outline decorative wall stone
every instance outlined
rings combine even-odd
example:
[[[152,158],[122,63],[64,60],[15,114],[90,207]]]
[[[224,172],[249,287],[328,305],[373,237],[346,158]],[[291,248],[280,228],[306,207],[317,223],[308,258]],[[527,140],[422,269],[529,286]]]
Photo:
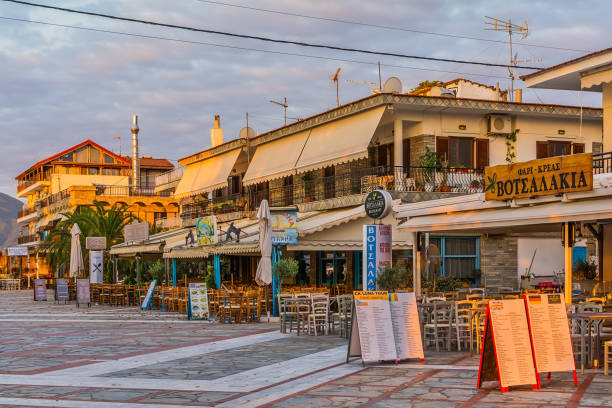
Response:
[[[419,159],[426,151],[426,147],[435,152],[435,135],[418,135],[410,138],[410,162],[411,166],[419,166]]]
[[[518,284],[518,239],[515,237],[499,236],[482,236],[479,241],[480,243],[480,267],[482,274],[481,281],[487,288],[506,287],[517,288]]]

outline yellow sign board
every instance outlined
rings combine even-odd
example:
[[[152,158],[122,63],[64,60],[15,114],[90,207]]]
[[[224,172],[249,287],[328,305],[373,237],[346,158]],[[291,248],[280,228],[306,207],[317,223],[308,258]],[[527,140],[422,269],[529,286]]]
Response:
[[[593,161],[591,153],[567,155],[506,165],[502,165],[485,168],[485,192],[487,200],[507,200],[515,198],[525,198],[537,196],[561,194],[571,192],[593,190]]]

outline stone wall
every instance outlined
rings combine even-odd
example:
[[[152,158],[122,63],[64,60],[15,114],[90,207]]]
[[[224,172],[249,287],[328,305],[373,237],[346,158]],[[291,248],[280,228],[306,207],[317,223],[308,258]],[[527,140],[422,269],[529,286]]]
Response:
[[[426,151],[426,147],[435,152],[435,135],[418,135],[410,138],[410,166],[419,166],[419,159]]]
[[[481,281],[487,288],[506,287],[517,288],[518,284],[517,272],[518,268],[518,239],[514,237],[501,236],[487,237],[482,236],[480,240],[480,267],[482,274]]]

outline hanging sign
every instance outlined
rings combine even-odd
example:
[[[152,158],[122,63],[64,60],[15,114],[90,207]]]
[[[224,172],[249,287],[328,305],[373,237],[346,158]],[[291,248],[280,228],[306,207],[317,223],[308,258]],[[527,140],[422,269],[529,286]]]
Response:
[[[376,219],[381,219],[388,215],[391,211],[392,207],[392,198],[389,192],[382,190],[376,190],[371,192],[367,195],[364,203],[364,207],[366,215],[371,218]]]
[[[149,222],[137,222],[130,224],[126,224],[123,229],[124,236],[124,240],[126,243],[131,242],[141,242],[147,240],[149,237]]]
[[[90,289],[90,281],[87,279],[77,279],[76,283],[77,295],[77,308],[81,304],[86,304],[89,306],[91,302]]]
[[[68,280],[63,278],[60,278],[56,279],[56,301],[61,301],[63,300],[65,302],[69,300],[69,289]]]
[[[571,192],[593,190],[593,158],[591,153],[564,156],[561,156],[512,164],[489,167],[485,167],[485,194],[487,200],[507,200],[515,198],[526,198],[536,196],[561,194]]]
[[[477,387],[481,387],[484,381],[499,381],[501,391],[506,392],[510,386],[531,384],[533,389],[537,389],[537,377],[524,302],[522,299],[511,299],[507,300],[491,300],[488,305],[482,350],[477,383]]]
[[[552,372],[573,371],[575,385],[578,386],[576,373],[573,348],[563,294],[557,293],[555,294],[536,294],[524,295],[531,337],[535,359],[535,364],[538,372]]]
[[[89,251],[90,269],[90,282],[95,284],[96,283],[103,283],[103,251]]]
[[[156,284],[156,280],[153,280],[150,284],[147,292],[144,299],[143,300],[141,307],[142,310],[146,310],[149,308],[152,297]]]
[[[7,255],[10,256],[27,256],[28,254],[28,248],[26,247],[8,247],[7,250]]]
[[[376,281],[376,275],[378,271],[386,266],[391,265],[391,248],[392,242],[391,225],[363,225],[363,290],[377,290]]]
[[[208,216],[206,217],[201,217],[196,219],[195,225],[198,245],[202,246],[205,245],[211,245],[217,243],[217,224],[215,216]]]
[[[389,295],[391,319],[397,354],[397,359],[401,360],[417,358],[424,362],[424,355],[415,293],[413,292],[405,293],[393,293]]]
[[[209,312],[207,290],[207,283],[189,283],[189,292],[190,314],[190,319],[209,319]]]
[[[393,332],[388,291],[355,291],[351,330],[347,359],[353,356],[360,356],[363,362],[390,361],[397,361],[397,353]]]
[[[105,250],[107,246],[106,241],[106,237],[86,237],[86,249],[93,250]]]
[[[271,239],[273,244],[298,244],[297,219],[297,210],[293,209],[287,210],[270,210]]]
[[[34,279],[34,300],[37,301],[46,301],[47,299],[47,295],[46,280],[44,279]]]

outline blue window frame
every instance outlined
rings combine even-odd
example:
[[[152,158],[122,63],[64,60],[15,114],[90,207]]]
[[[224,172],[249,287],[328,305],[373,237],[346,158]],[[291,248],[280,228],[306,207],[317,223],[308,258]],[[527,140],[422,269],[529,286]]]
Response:
[[[440,273],[441,276],[450,276],[463,279],[475,279],[474,270],[480,269],[479,258],[479,238],[471,236],[449,236],[445,237],[433,236],[430,239],[430,243],[437,245],[440,251],[441,264]]]

